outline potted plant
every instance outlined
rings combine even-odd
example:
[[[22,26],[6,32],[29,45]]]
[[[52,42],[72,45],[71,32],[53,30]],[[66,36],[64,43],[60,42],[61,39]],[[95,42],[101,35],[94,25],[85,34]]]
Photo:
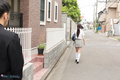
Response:
[[[43,55],[44,50],[46,45],[44,42],[42,45],[41,43],[38,47],[38,55]]]

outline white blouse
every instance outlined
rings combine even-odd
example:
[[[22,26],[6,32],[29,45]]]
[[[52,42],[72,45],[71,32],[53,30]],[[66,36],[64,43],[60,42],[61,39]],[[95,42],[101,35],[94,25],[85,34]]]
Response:
[[[81,28],[80,31],[79,37],[77,37],[77,30],[75,30],[76,39],[83,39],[83,38],[85,35],[83,30]]]

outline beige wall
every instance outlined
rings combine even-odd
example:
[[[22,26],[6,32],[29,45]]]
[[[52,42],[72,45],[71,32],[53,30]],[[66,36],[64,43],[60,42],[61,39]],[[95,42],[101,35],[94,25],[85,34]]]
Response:
[[[114,4],[112,2],[111,3],[110,2],[106,4],[106,10],[107,10],[107,14],[106,14],[106,31],[108,31],[111,30],[111,25],[110,24],[111,23],[111,17],[112,19],[116,19],[117,18],[118,19],[119,18],[119,6],[118,3],[116,2]],[[114,2],[114,0],[112,0]],[[110,0],[111,1],[111,0]]]
[[[111,17],[112,19],[116,18],[116,9],[110,9],[109,7],[108,12],[106,16],[106,31],[112,30],[111,29],[111,24],[110,26],[111,21]]]
[[[114,0],[113,2],[109,2],[106,6],[108,7],[106,8],[116,8],[118,3],[116,1],[114,4]]]
[[[120,17],[120,3],[118,3],[118,13]]]

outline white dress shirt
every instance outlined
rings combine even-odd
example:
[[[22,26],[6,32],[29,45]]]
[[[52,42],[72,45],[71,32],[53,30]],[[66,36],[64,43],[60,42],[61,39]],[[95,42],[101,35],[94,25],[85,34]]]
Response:
[[[83,30],[81,28],[80,31],[79,37],[77,37],[77,30],[75,30],[76,39],[83,39],[83,38],[85,35]]]

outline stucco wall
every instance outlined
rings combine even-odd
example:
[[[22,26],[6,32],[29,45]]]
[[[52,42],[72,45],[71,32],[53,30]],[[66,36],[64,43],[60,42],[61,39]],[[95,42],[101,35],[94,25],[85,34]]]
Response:
[[[112,30],[111,29],[111,24],[110,26],[111,22],[111,17],[112,19],[116,18],[116,9],[113,9],[109,8],[108,11],[106,18],[106,31]]]

